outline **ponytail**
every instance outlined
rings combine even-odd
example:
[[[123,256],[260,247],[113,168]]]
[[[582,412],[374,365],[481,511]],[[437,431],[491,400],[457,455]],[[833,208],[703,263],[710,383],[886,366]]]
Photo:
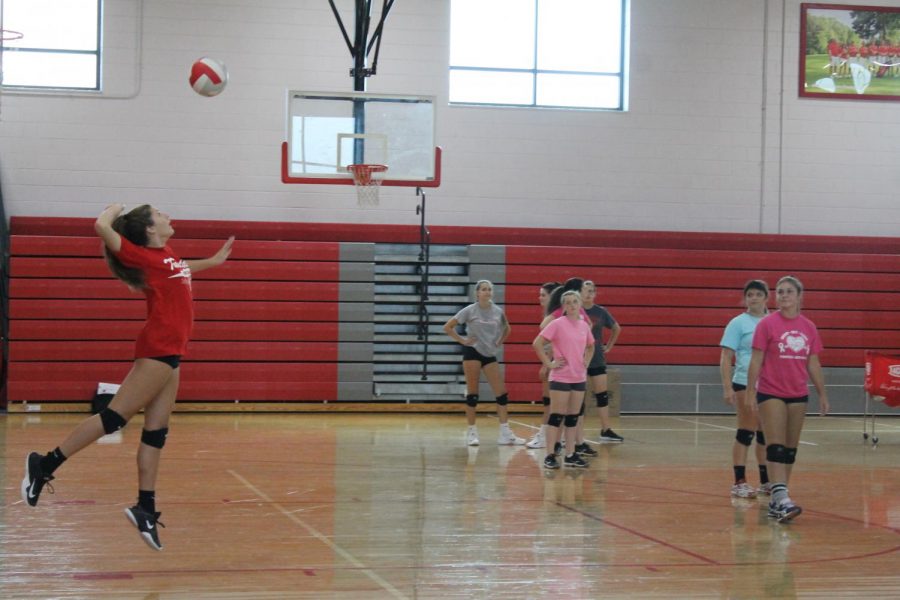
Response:
[[[112,229],[125,239],[138,246],[147,246],[149,242],[149,237],[147,233],[147,228],[153,226],[153,215],[151,206],[146,204],[137,207],[126,213],[118,216],[112,223]],[[103,253],[109,268],[113,275],[131,288],[136,289],[142,289],[146,287],[143,271],[137,268],[129,267],[123,264],[104,244]]]

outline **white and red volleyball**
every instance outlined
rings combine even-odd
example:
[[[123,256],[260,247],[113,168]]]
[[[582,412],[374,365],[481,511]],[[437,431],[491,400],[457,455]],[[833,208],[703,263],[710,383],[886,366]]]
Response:
[[[217,60],[207,57],[203,57],[196,60],[192,65],[189,78],[189,82],[194,91],[203,96],[210,97],[215,96],[222,92],[227,84],[228,78],[227,70],[224,64]]]

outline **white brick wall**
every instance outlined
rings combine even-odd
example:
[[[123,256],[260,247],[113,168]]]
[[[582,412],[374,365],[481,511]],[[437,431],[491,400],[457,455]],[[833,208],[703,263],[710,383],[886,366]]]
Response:
[[[434,94],[438,99],[438,141],[444,148],[444,184],[427,194],[430,224],[895,236],[900,227],[900,103],[799,99],[797,93],[800,2],[793,0],[632,0],[630,109],[627,113],[458,107],[446,106],[449,0],[397,0],[387,23],[376,77],[369,79],[369,92]],[[352,187],[283,185],[280,181],[280,144],[284,137],[284,92],[287,88],[352,91],[351,58],[326,0],[144,0],[106,0],[105,97],[4,94],[0,99],[0,174],[7,215],[93,216],[111,201],[156,203],[178,218],[393,223],[418,223],[413,189],[382,188],[380,208],[360,210]],[[193,94],[185,80],[192,60],[207,54],[227,63],[231,81],[223,95],[208,100]],[[347,26],[352,29],[352,0],[339,1]],[[857,4],[891,4],[869,0]]]

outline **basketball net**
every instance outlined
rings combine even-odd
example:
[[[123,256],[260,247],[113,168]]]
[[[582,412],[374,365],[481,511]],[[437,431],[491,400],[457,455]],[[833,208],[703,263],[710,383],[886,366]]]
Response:
[[[359,206],[377,206],[379,203],[379,189],[388,168],[386,165],[376,164],[353,164],[346,167],[352,175],[357,192]]]
[[[2,10],[0,10],[0,94],[2,94],[3,72],[3,47],[5,46],[5,42],[18,40],[24,37],[21,32],[9,30],[3,28],[2,14]],[[0,0],[0,7],[2,7],[2,0]]]

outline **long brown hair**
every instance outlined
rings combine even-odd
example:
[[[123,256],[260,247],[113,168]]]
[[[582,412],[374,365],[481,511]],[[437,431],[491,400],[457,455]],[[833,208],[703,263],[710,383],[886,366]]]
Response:
[[[153,211],[150,205],[146,204],[137,207],[126,213],[120,215],[112,222],[112,229],[129,241],[138,246],[147,246],[149,242],[147,228],[153,226]],[[125,266],[104,244],[103,251],[107,263],[113,275],[132,288],[142,289],[146,286],[143,272],[139,269]]]

